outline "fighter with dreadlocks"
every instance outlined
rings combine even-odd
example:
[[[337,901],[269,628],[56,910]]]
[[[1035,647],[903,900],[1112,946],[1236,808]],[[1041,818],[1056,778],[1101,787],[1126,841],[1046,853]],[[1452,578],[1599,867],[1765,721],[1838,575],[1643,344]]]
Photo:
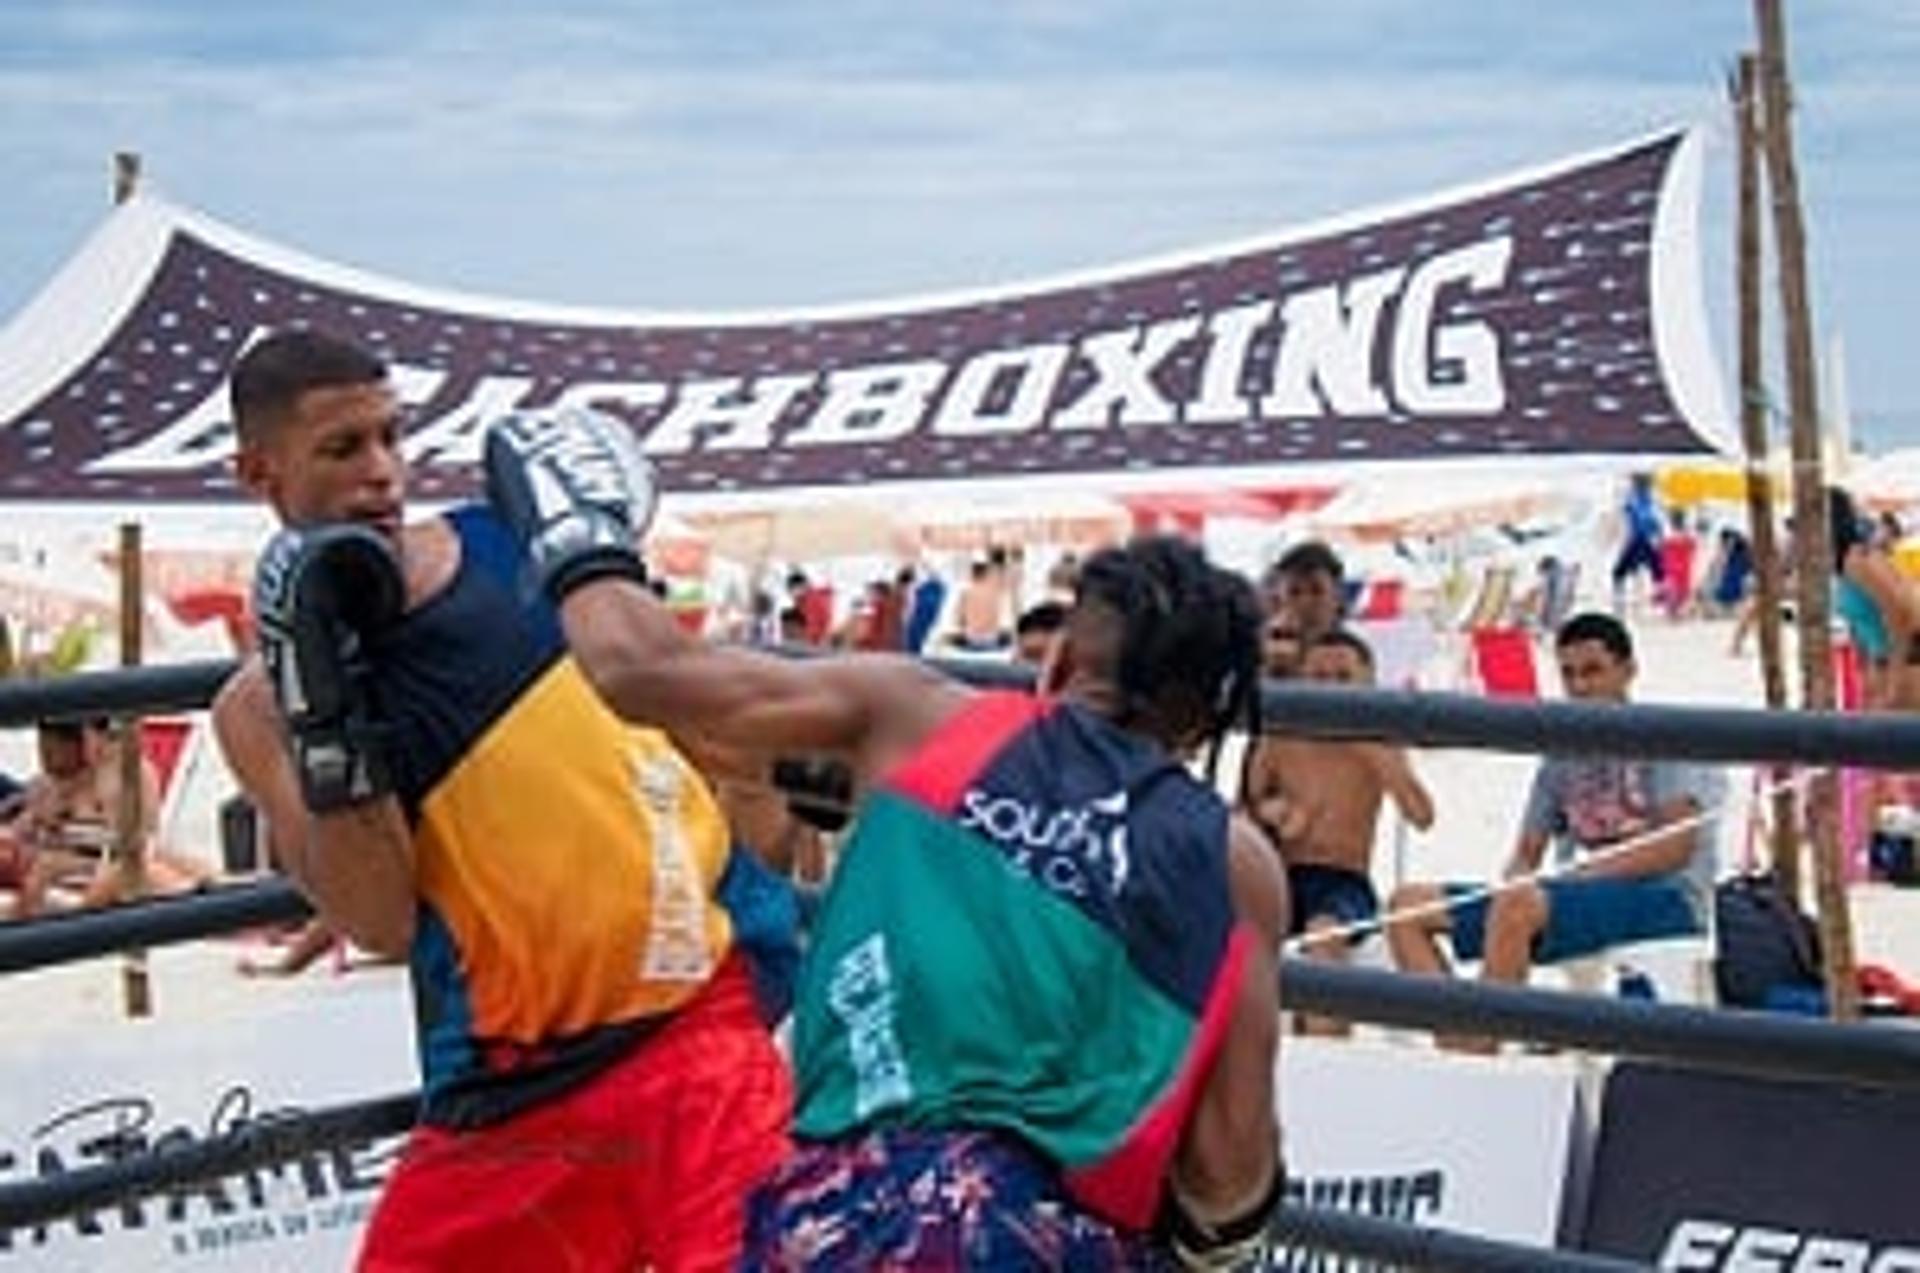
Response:
[[[528,547],[532,580],[559,604],[570,647],[598,691],[622,717],[748,749],[841,757],[863,793],[813,935],[795,1005],[796,1153],[752,1202],[745,1261],[752,1268],[956,1267],[1227,1268],[1261,1259],[1267,1218],[1282,1188],[1273,1078],[1278,1039],[1277,948],[1286,924],[1286,891],[1271,849],[1184,762],[1241,722],[1256,723],[1260,610],[1250,587],[1182,541],[1147,538],[1089,559],[1043,693],[974,691],[904,657],[872,655],[794,662],[689,638],[643,586],[633,545],[652,511],[652,480],[625,427],[602,415],[573,411],[505,417],[488,431],[488,497]]]

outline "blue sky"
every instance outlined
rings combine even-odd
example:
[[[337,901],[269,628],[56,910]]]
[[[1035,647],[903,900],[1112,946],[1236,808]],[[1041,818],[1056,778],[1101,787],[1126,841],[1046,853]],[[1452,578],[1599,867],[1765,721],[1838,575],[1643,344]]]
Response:
[[[1721,361],[1729,369],[1730,152],[1722,76],[1754,31],[1748,0],[1187,0],[1182,4],[1045,0],[817,0],[808,4],[466,0],[458,5],[48,1],[0,6],[0,166],[9,205],[0,222],[0,319],[16,312],[106,213],[107,155],[134,148],[167,195],[247,230],[346,263],[431,285],[550,301],[685,309],[770,308],[998,283],[1207,244],[1491,176],[1687,121],[1713,126],[1704,245]],[[1799,148],[1821,325],[1844,332],[1857,433],[1873,445],[1920,444],[1920,388],[1909,375],[1908,313],[1920,281],[1920,4],[1910,0],[1788,0]]]

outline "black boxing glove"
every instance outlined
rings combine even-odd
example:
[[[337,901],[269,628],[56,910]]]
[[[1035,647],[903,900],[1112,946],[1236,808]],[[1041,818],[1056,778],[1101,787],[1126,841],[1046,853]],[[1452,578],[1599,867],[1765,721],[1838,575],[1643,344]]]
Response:
[[[850,766],[836,758],[777,758],[772,765],[772,782],[787,796],[787,808],[797,818],[820,831],[831,834],[842,830],[849,820],[854,797],[854,777]]]
[[[253,597],[261,653],[272,689],[285,718],[304,801],[311,812],[325,813],[379,798],[393,790],[388,731],[372,695],[367,642],[398,620],[405,608],[405,583],[398,557],[385,538],[363,526],[344,524],[279,532],[266,546],[256,568]]]
[[[535,588],[557,604],[576,587],[606,576],[625,577],[644,584],[647,576],[635,543],[652,518],[657,495],[652,466],[640,452],[628,427],[612,417],[582,407],[508,414],[488,425],[484,455],[487,499],[527,551]]]

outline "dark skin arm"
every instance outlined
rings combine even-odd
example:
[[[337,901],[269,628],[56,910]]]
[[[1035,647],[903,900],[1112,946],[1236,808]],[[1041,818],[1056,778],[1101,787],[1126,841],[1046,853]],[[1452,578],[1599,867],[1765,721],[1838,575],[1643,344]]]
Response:
[[[604,580],[575,589],[564,601],[560,612],[571,650],[597,692],[626,720],[658,726],[715,754],[828,754],[848,760],[862,777],[871,777],[925,736],[966,701],[971,692],[907,657],[877,655],[791,660],[746,649],[714,645],[686,634],[651,594],[622,580]]]
[[[1238,920],[1258,935],[1246,963],[1225,1041],[1187,1125],[1174,1165],[1173,1185],[1188,1211],[1201,1221],[1214,1221],[1237,1215],[1256,1203],[1279,1165],[1275,1071],[1280,1029],[1278,951],[1287,929],[1289,901],[1277,855],[1250,820],[1237,814],[1230,823],[1228,853],[1229,883]]]
[[[595,688],[625,718],[704,739],[723,748],[839,755],[869,778],[964,705],[970,692],[907,658],[874,656],[791,661],[736,648],[709,645],[685,634],[651,595],[623,580],[605,580],[579,587],[564,600],[560,611],[570,647]],[[1237,815],[1229,825],[1229,877],[1236,911],[1259,935],[1244,972],[1228,1033],[1184,1135],[1175,1166],[1175,1185],[1201,1220],[1216,1218],[1252,1204],[1277,1166],[1273,1069],[1279,1030],[1277,954],[1287,918],[1285,886],[1273,853],[1252,823]]]

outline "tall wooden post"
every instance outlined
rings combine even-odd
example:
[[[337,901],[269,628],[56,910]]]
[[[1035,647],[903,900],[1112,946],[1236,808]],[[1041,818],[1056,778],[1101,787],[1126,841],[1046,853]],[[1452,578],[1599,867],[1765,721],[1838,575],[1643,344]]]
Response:
[[[122,900],[135,900],[146,893],[144,824],[148,811],[143,808],[143,761],[139,733],[140,720],[136,715],[116,722],[119,793],[113,854]],[[119,527],[119,615],[121,663],[127,667],[138,666],[142,659],[142,568],[140,527],[130,522]],[[152,1014],[151,989],[145,950],[128,950],[123,965],[124,999],[127,1015],[140,1018]]]
[[[1775,532],[1769,434],[1762,374],[1761,249],[1756,57],[1743,53],[1730,88],[1736,121],[1738,189],[1737,218],[1738,368],[1741,407],[1740,424],[1746,463],[1746,497],[1755,567],[1755,614],[1765,701],[1771,710],[1785,710],[1787,701],[1781,619],[1782,581],[1779,545]],[[1788,898],[1798,899],[1801,889],[1801,855],[1793,789],[1781,785],[1789,772],[1785,767],[1773,768],[1771,863],[1776,882]]]
[[[1760,39],[1759,66],[1763,106],[1763,143],[1772,196],[1789,390],[1794,481],[1795,543],[1799,566],[1799,625],[1805,705],[1809,710],[1831,710],[1834,704],[1830,621],[1832,556],[1826,509],[1803,226],[1791,131],[1785,36],[1780,0],[1754,0]],[[1830,769],[1815,774],[1805,801],[1807,831],[1811,840],[1830,1012],[1838,1020],[1856,1020],[1859,1008],[1851,926],[1844,884],[1836,772]]]

